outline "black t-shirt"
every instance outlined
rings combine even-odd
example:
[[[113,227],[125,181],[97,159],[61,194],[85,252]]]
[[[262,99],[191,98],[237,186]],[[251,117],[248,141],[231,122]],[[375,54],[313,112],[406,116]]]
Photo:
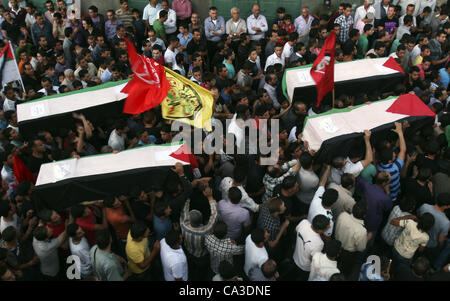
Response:
[[[201,49],[202,47],[205,52],[207,50],[207,46],[206,42],[203,38],[198,42],[196,42],[193,38],[187,45],[187,46],[186,50],[188,54],[188,55],[192,55],[200,49]]]
[[[410,266],[403,264],[401,264],[396,268],[395,273],[393,279],[395,281],[424,281],[424,278],[420,278],[414,275]]]
[[[11,24],[5,20],[2,24],[1,27],[1,29],[7,31],[7,34],[9,38],[13,41],[13,43],[17,44],[18,42],[19,36],[20,38],[21,33],[18,22],[17,21],[13,19]]]
[[[277,196],[283,200],[285,204],[286,208],[286,212],[282,215],[287,216],[289,215],[294,216],[301,216],[297,198],[294,195],[290,197],[285,196],[281,193],[282,187],[281,183],[275,187],[273,192],[273,196]]]
[[[420,185],[415,179],[409,178],[405,180],[404,189],[404,193],[415,197],[416,201],[416,208],[420,208],[424,203],[428,204],[433,205],[433,198],[431,193],[428,187]]]
[[[29,156],[27,160],[27,164],[26,164],[31,173],[36,174],[38,173],[42,164],[48,163],[50,162],[47,157],[45,153],[43,157],[44,158],[37,158],[33,156]]]
[[[252,157],[249,161],[247,180],[246,191],[250,193],[255,193],[259,191],[264,185],[263,182],[263,178],[265,174],[265,171],[263,167],[257,165],[253,159]]]
[[[42,88],[41,83],[38,76],[36,76],[36,79],[33,78],[27,75],[25,75],[21,78],[23,79],[23,83],[26,89],[30,89],[31,88],[35,90],[35,92],[39,91]]]

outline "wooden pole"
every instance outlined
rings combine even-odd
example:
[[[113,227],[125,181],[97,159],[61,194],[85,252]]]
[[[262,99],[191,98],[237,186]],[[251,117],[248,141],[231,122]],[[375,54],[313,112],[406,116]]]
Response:
[[[335,89],[333,89],[332,92],[332,107],[334,110],[335,106]]]

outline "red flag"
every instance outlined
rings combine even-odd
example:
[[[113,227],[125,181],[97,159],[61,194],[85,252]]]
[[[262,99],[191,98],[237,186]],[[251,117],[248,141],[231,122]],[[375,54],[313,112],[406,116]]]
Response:
[[[26,180],[28,180],[34,183],[36,183],[37,177],[31,173],[31,172],[17,154],[14,154],[14,173],[17,183],[20,183]]]
[[[316,107],[319,107],[322,100],[328,93],[334,89],[334,74],[335,52],[335,43],[336,39],[335,32],[331,31],[325,42],[321,51],[319,55],[315,61],[311,69],[310,73],[316,84],[317,88],[317,103]]]
[[[124,113],[131,114],[138,114],[146,111],[158,105],[167,97],[170,85],[166,77],[164,67],[153,60],[142,55],[138,55],[134,46],[128,39],[125,39],[128,49],[128,53],[134,75],[132,79],[124,88],[121,92],[128,94],[128,96],[124,106]]]
[[[393,57],[390,57],[383,65],[383,66],[400,72],[404,74],[405,74],[404,70],[403,69]]]
[[[172,157],[176,159],[190,164],[192,169],[198,168],[199,166],[197,160],[193,154],[191,152],[186,143],[185,143],[177,150],[171,154],[169,155]]]
[[[404,94],[399,97],[387,110],[387,112],[406,115],[413,116],[426,116],[435,117],[436,115],[418,96],[410,94]]]

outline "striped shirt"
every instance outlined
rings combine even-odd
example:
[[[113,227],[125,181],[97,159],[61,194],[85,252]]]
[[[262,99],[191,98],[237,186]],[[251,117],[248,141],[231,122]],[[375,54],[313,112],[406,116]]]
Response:
[[[390,186],[390,196],[392,200],[396,200],[397,196],[399,195],[401,191],[400,178],[401,169],[402,169],[404,165],[404,161],[402,159],[398,158],[393,163],[385,164],[380,163],[378,166],[378,170],[381,171],[390,173],[391,177]]]
[[[209,202],[211,210],[210,218],[207,224],[199,227],[193,227],[190,222],[189,218],[190,206],[190,200],[187,200],[185,204],[184,208],[180,217],[180,226],[182,233],[185,247],[187,252],[196,257],[200,257],[205,256],[208,252],[205,246],[205,235],[212,233],[214,225],[215,225],[218,219],[217,206],[215,200],[210,200]]]

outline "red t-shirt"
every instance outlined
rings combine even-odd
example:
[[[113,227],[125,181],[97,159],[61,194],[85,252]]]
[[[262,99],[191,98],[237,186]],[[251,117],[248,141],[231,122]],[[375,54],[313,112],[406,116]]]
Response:
[[[85,236],[91,246],[95,245],[95,224],[96,226],[95,220],[95,216],[93,212],[90,213],[92,214],[88,216],[88,217],[76,219],[76,223],[82,228],[85,233]]]

